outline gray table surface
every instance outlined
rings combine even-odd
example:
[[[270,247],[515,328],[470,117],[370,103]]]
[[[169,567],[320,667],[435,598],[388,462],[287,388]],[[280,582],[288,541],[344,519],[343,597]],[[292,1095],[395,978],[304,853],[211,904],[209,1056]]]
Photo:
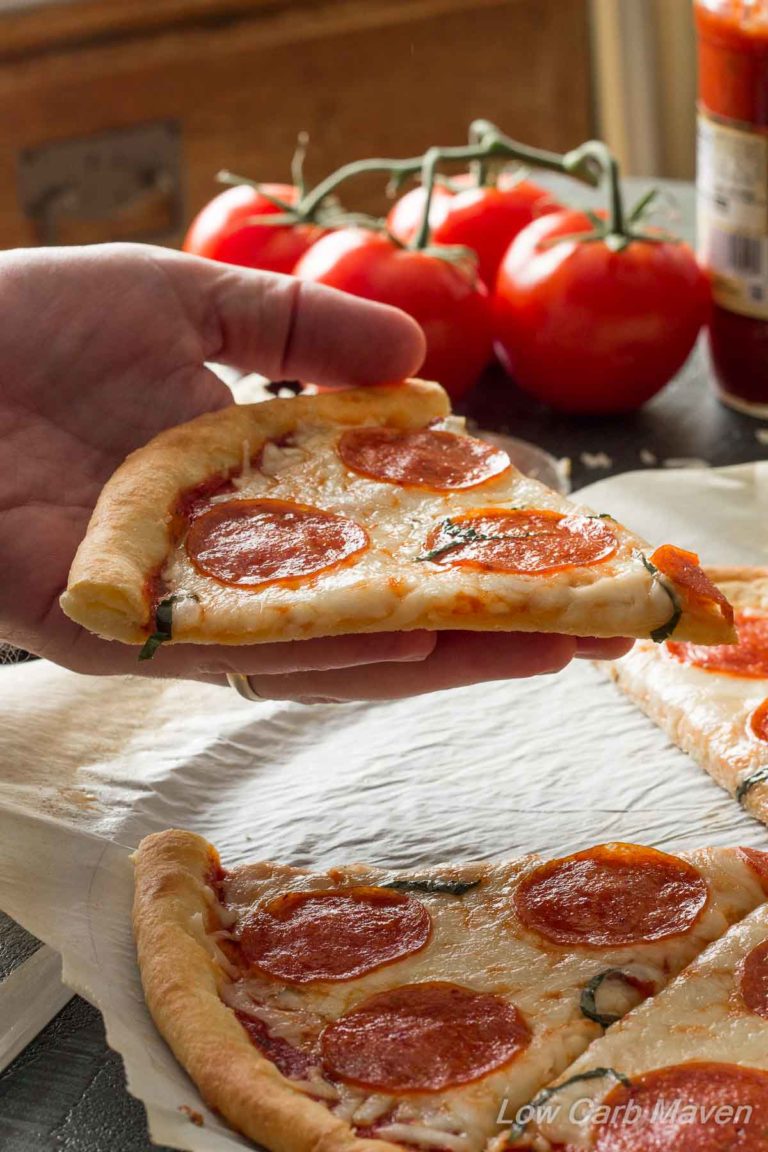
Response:
[[[520,394],[499,372],[489,372],[466,406],[466,412],[485,428],[494,428],[537,443],[559,457],[568,456],[572,461],[575,488],[613,473],[648,467],[649,452],[661,463],[676,458],[700,459],[716,466],[768,457],[768,447],[756,433],[766,425],[723,407],[715,398],[704,348],[700,348],[676,381],[635,416],[619,419],[567,419],[547,412]],[[146,1152],[151,1148],[142,1107],[127,1094],[120,1058],[107,1047],[99,1012],[76,996],[0,1077],[0,1149],[4,1152]],[[0,912],[0,980],[34,951],[37,942]],[[683,233],[692,233],[693,197],[691,186],[666,183],[678,202]],[[594,461],[597,453],[607,454],[602,463]],[[634,181],[634,192],[643,188]]]

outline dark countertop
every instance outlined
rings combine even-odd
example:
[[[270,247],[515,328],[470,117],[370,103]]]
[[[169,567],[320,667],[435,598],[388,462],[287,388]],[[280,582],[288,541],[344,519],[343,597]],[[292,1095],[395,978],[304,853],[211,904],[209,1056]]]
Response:
[[[632,418],[572,420],[550,414],[518,393],[500,373],[489,373],[465,408],[479,425],[535,442],[558,457],[571,457],[573,485],[577,488],[611,474],[650,466],[651,453],[661,467],[671,458],[697,459],[716,466],[768,457],[768,445],[755,434],[766,425],[721,406],[714,395],[704,350],[700,348],[676,382]],[[0,1077],[0,1150],[7,1152],[146,1152],[150,1148],[142,1106],[127,1095],[120,1058],[107,1047],[100,1013],[76,996]],[[0,978],[4,977],[35,948],[33,939],[0,913]],[[692,190],[683,184],[674,188],[689,232],[692,218]]]

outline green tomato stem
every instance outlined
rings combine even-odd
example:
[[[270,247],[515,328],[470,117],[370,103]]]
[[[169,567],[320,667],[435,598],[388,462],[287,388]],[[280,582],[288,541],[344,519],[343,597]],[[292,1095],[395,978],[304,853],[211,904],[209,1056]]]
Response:
[[[491,132],[497,131],[496,126],[489,121],[483,120],[473,120],[470,125],[468,135],[469,144],[478,144],[482,142],[483,138]],[[475,187],[481,188],[487,184],[489,176],[488,167],[483,158],[470,163],[469,168]]]
[[[421,224],[413,246],[417,249],[424,248],[428,244],[430,232],[429,217],[437,167],[442,162],[467,162],[500,158],[519,161],[533,167],[567,174],[593,185],[596,181],[594,166],[589,156],[573,158],[570,167],[566,167],[564,156],[544,150],[523,145],[500,132],[496,127],[488,122],[476,121],[472,127],[475,133],[485,129],[485,133],[478,142],[464,146],[429,149],[423,156],[421,172],[421,181],[426,193]]]
[[[265,191],[262,185],[256,182],[225,169],[218,172],[216,178],[217,182],[231,186],[245,185],[254,189],[266,200],[282,210],[284,213],[295,213],[295,206],[290,204],[278,197]]]
[[[263,189],[262,185],[227,171],[219,172],[218,181],[228,184],[245,184],[254,188],[296,223],[323,222],[323,213],[333,217],[333,226],[340,226],[346,222],[367,227],[380,227],[381,223],[358,213],[347,216],[338,208],[327,214],[327,201],[340,185],[350,179],[366,173],[386,173],[392,185],[401,186],[406,179],[419,173],[426,193],[422,217],[416,237],[409,247],[421,250],[428,246],[430,235],[429,217],[435,182],[440,179],[437,169],[442,163],[459,163],[475,165],[478,182],[486,181],[489,161],[517,160],[529,167],[561,172],[593,186],[599,182],[598,173],[603,173],[616,163],[606,147],[598,142],[591,142],[565,155],[523,145],[505,135],[491,121],[477,120],[470,125],[470,142],[463,146],[429,148],[423,155],[402,159],[372,158],[347,163],[329,175],[307,193],[304,189],[303,164],[307,143],[306,134],[301,134],[292,165],[293,180],[299,191],[298,203],[292,206]],[[616,191],[614,218],[623,227],[622,207],[617,174],[614,179]],[[264,223],[278,223],[278,218],[265,219]]]
[[[309,134],[305,131],[301,131],[298,136],[296,146],[291,163],[291,172],[292,182],[296,188],[299,201],[304,198],[306,191],[304,172],[304,164],[309,143]]]
[[[377,158],[355,161],[342,166],[323,180],[302,199],[297,207],[297,214],[304,219],[311,219],[328,196],[340,185],[347,180],[361,174],[381,172],[402,179],[419,171],[422,163],[422,156],[404,160]]]
[[[585,165],[590,165],[599,170],[603,179],[608,183],[609,211],[607,225],[606,242],[613,240],[612,246],[618,248],[625,246],[631,238],[625,216],[618,161],[608,147],[602,141],[592,140],[566,154],[564,160],[567,172],[575,170],[583,171]]]

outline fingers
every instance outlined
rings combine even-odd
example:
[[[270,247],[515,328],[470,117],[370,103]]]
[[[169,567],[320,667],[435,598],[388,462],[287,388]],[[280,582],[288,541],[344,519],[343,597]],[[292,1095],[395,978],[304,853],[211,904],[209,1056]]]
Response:
[[[257,693],[267,699],[308,701],[393,700],[487,681],[511,679],[558,672],[568,664],[576,652],[577,641],[571,637],[530,633],[489,633],[446,632],[438,634],[432,653],[421,661],[358,668],[353,671],[339,669],[322,673],[299,673],[271,676],[251,676],[252,685]]]
[[[193,666],[195,677],[220,676],[235,672],[250,675],[280,676],[298,674],[310,675],[380,664],[422,662],[430,655],[436,645],[436,634],[424,631],[373,634],[239,647],[217,646],[186,646],[166,650],[169,658],[179,657],[187,667]]]
[[[49,650],[43,654],[77,671],[88,674],[127,674],[153,677],[213,680],[217,682],[228,673],[238,672],[248,675],[277,676],[301,673],[314,674],[333,670],[393,662],[423,661],[432,651],[436,641],[435,634],[424,631],[380,633],[267,644],[237,646],[184,644],[161,646],[151,660],[139,661],[139,647],[105,641],[73,626],[72,643],[66,652]]]
[[[141,675],[156,678],[184,678],[220,683],[225,675],[237,672],[250,676],[257,692],[266,698],[293,700],[320,696],[340,700],[384,700],[422,694],[485,681],[516,678],[558,672],[574,657],[589,659],[616,659],[632,648],[632,640],[581,638],[536,633],[408,632],[377,633],[269,644],[234,646],[185,644],[161,646],[152,660],[138,661],[139,647],[104,641],[73,625],[69,644],[40,653],[78,672],[94,675]]]
[[[578,658],[598,660],[614,660],[626,655],[634,645],[634,640],[623,638],[612,638],[606,639],[590,637],[584,637],[578,639],[578,645],[576,654]]]
[[[193,274],[206,297],[207,307],[202,325],[207,337],[206,358],[277,379],[295,378],[327,385],[364,385],[397,381],[416,372],[425,357],[425,339],[419,325],[399,309],[373,303],[327,287],[286,277],[180,256],[173,263],[176,277]]]

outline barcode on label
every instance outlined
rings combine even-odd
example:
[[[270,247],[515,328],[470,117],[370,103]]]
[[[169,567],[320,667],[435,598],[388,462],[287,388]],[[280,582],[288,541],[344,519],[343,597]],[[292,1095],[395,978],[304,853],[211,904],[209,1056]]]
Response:
[[[738,275],[755,276],[763,276],[763,242],[762,237],[728,232],[714,229],[710,237],[710,260],[713,267],[724,272],[732,272]]]

